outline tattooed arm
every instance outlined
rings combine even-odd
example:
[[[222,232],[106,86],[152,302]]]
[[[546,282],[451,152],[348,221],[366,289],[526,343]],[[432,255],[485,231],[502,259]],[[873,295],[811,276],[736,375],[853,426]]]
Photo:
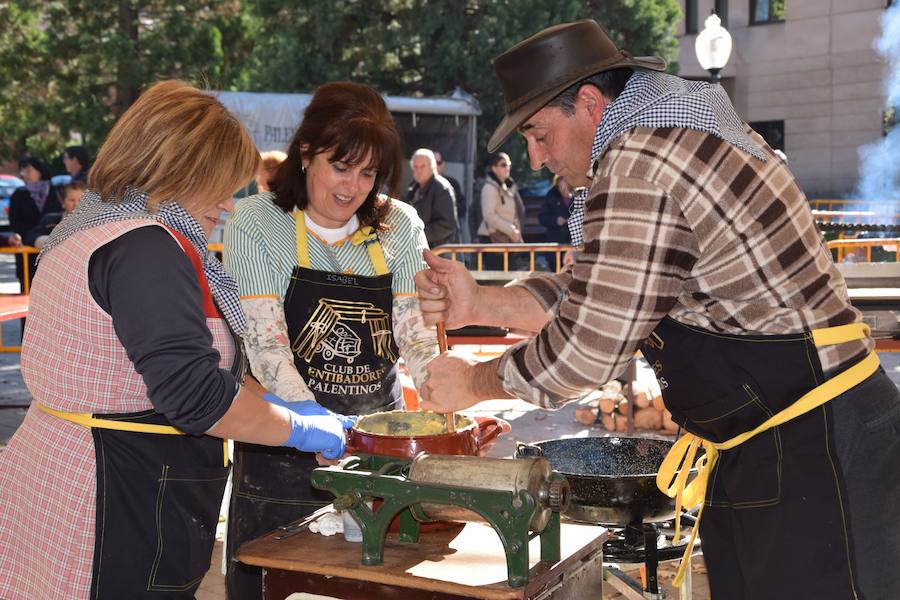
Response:
[[[403,358],[411,374],[417,389],[421,390],[427,374],[426,367],[429,361],[439,354],[435,330],[425,325],[420,308],[418,297],[411,295],[394,296],[392,313],[393,325],[393,334]]]
[[[286,401],[315,400],[314,394],[309,389],[294,364],[282,305],[275,297],[242,298],[241,304],[247,319],[247,326],[244,337],[245,345],[253,374],[265,388]]]

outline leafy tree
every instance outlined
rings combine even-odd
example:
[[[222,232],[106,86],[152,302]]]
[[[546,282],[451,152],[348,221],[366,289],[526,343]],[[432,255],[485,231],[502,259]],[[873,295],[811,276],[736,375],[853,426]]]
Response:
[[[605,27],[617,44],[637,55],[656,54],[671,59],[678,55],[674,27],[680,13],[676,0],[515,0],[336,0],[324,11],[316,0],[259,0],[253,8],[261,25],[245,82],[251,91],[309,92],[324,81],[350,79],[369,84],[386,94],[436,96],[447,94],[458,86],[477,97],[483,112],[478,128],[479,152],[483,156],[489,135],[504,115],[502,97],[490,62],[494,56],[548,25],[592,17]],[[527,156],[520,140],[512,139],[506,146],[518,174],[528,174]]]
[[[0,42],[0,56],[4,57],[0,71],[0,106],[13,108],[0,110],[0,125],[6,135],[0,147],[1,154],[7,158],[27,150],[49,157],[58,154],[76,132],[82,135],[85,145],[96,151],[115,119],[137,98],[143,88],[159,79],[180,78],[198,85],[227,86],[240,75],[244,57],[250,53],[253,21],[241,12],[240,1],[205,0],[52,0],[41,3],[16,0],[0,5],[0,22],[9,36]]]
[[[40,14],[31,2],[15,0],[0,4],[0,28],[4,32],[0,39],[0,122],[4,136],[0,138],[0,152],[7,157],[12,155],[19,141],[24,142],[26,138],[38,131],[47,118],[42,106],[48,94],[47,83],[37,78],[38,67],[43,58],[45,42],[45,37],[40,27],[41,23]]]
[[[674,0],[375,0],[158,0],[11,0],[0,4],[0,126],[5,135],[0,142],[0,157],[12,157],[26,150],[50,156],[58,153],[76,131],[95,152],[114,121],[150,82],[173,77],[218,89],[291,92],[307,92],[326,81],[349,79],[366,83],[387,94],[441,96],[460,86],[479,100],[483,113],[478,127],[479,150],[483,154],[488,137],[503,115],[502,99],[491,65],[492,58],[522,39],[550,25],[582,18],[596,18],[619,45],[637,55],[658,54],[670,59],[678,52],[673,30],[680,11]],[[523,146],[517,138],[506,145],[518,174],[529,172]]]

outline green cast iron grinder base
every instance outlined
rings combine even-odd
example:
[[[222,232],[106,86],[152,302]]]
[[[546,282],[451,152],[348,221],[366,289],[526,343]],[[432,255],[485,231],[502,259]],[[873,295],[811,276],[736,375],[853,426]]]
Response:
[[[350,511],[360,525],[362,533],[362,563],[368,565],[377,565],[383,561],[384,543],[390,522],[400,513],[400,542],[418,542],[420,521],[428,521],[419,503],[454,505],[475,512],[490,524],[501,540],[506,554],[509,586],[518,588],[527,584],[529,568],[529,541],[540,535],[541,561],[553,564],[560,560],[560,514],[554,511],[545,530],[532,534],[528,526],[536,507],[536,499],[527,490],[518,492],[416,483],[405,476],[411,461],[392,457],[361,454],[343,459],[338,465],[314,469],[311,476],[312,486],[329,491],[335,496],[334,508]],[[365,498],[379,498],[383,503],[376,509],[370,509],[365,502]]]

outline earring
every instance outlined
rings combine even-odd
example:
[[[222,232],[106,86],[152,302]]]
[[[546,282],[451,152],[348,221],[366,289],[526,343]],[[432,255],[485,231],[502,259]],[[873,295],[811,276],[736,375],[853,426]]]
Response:
[[[301,165],[301,170],[303,174],[306,174],[307,170],[307,166],[305,165]]]

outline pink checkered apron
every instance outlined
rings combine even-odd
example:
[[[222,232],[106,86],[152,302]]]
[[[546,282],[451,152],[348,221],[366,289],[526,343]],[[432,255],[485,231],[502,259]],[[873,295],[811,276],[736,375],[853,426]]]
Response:
[[[103,455],[129,443],[128,435],[145,440],[179,439],[177,443],[214,439],[205,436],[157,435],[90,429],[48,414],[33,403],[23,422],[0,457],[0,598],[11,600],[100,598],[95,579],[100,581],[104,561],[116,569],[116,528],[121,529],[122,519],[133,519],[150,533],[127,541],[129,550],[147,545],[157,558],[152,565],[134,565],[135,570],[151,567],[141,579],[141,588],[126,597],[136,598],[145,593],[167,591],[172,598],[185,591],[191,598],[194,581],[177,581],[180,574],[165,570],[174,557],[166,545],[178,532],[164,531],[153,515],[128,514],[128,503],[116,502],[116,488],[131,476],[112,461],[105,463]],[[93,251],[133,229],[159,224],[145,218],[107,224],[74,234],[43,257],[31,291],[30,308],[21,359],[21,372],[36,402],[59,412],[116,416],[123,414],[155,415],[144,384],[118,339],[110,317],[94,302],[88,287],[88,264]],[[230,368],[235,360],[235,343],[224,319],[207,311],[207,322],[223,368]],[[160,503],[176,488],[174,473],[159,476]],[[179,241],[198,269],[199,258],[183,237]],[[118,469],[114,475],[97,473],[99,447],[100,463]],[[217,478],[226,474],[219,441]],[[206,283],[201,268],[197,275],[202,290]],[[203,548],[190,548],[195,555],[203,555]],[[153,448],[142,441],[141,453]],[[194,556],[192,561],[202,563],[204,556]],[[218,503],[210,509],[216,518]],[[208,296],[204,306],[213,304]]]

